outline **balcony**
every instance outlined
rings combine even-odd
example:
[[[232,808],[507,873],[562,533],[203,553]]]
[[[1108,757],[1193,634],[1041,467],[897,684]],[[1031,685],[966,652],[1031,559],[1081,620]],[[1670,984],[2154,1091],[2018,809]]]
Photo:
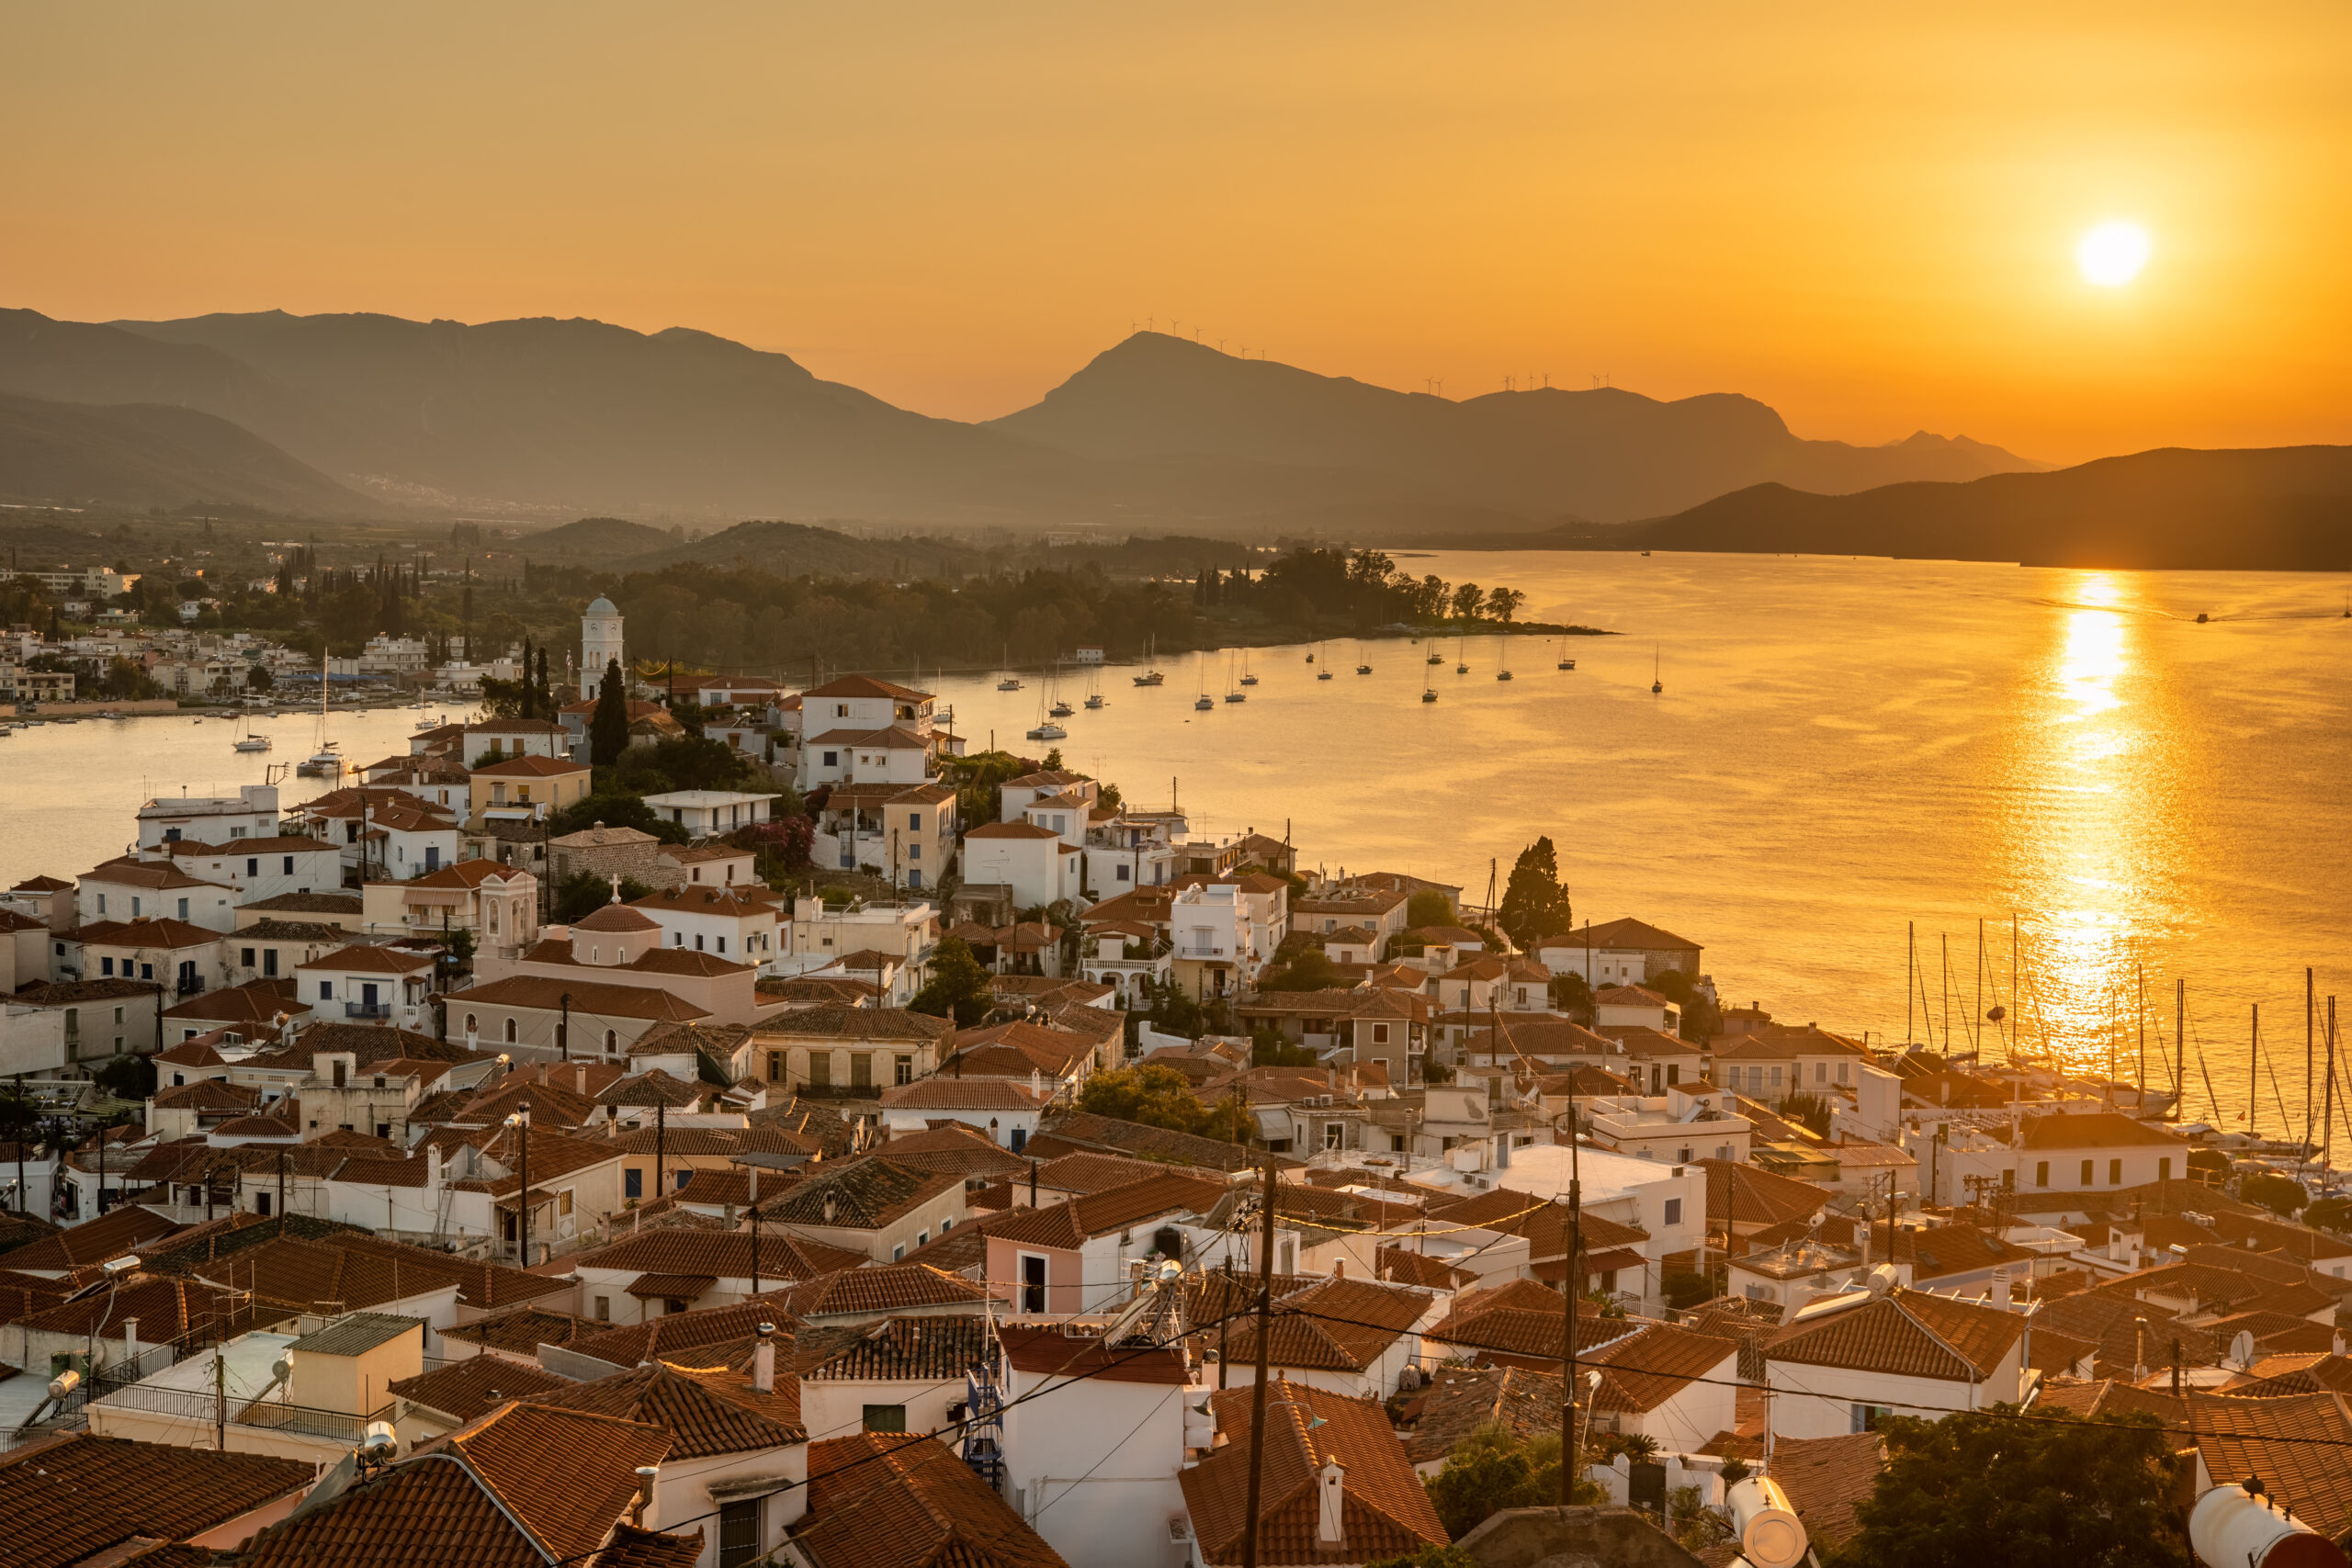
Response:
[[[389,1404],[366,1416],[274,1401],[259,1401],[241,1405],[232,1400],[228,1406],[229,1424],[356,1446],[365,1437],[368,1422],[395,1420],[397,1407]],[[98,1408],[141,1413],[189,1422],[209,1432],[220,1417],[221,1406],[215,1393],[138,1382],[106,1394],[95,1403]]]
[[[174,988],[174,995],[181,998],[204,993],[206,982],[202,976],[191,976],[179,978]]]
[[[1235,950],[1224,944],[1212,944],[1204,945],[1187,942],[1179,945],[1175,950],[1175,955],[1182,958],[1201,960],[1230,958]]]
[[[393,1005],[388,1002],[350,1001],[345,1003],[345,1017],[351,1019],[387,1020],[392,1016]]]

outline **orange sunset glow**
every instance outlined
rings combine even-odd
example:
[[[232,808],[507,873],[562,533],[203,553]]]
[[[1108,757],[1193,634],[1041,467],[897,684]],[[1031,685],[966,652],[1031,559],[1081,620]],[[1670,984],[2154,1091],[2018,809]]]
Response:
[[[1082,6],[177,7],[15,6],[5,20],[8,302],[81,321],[276,309],[433,317],[590,316],[644,330],[688,325],[789,353],[816,372],[924,412],[976,420],[1018,409],[1140,324],[1398,389],[1440,378],[1452,398],[1529,381],[1585,388],[1597,377],[1662,398],[1736,389],[1772,404],[1800,434],[1875,444],[1927,427],[2059,463],[2162,445],[2278,445],[2346,439],[2352,393],[2346,191],[2352,188],[2352,103],[2340,89],[2352,18],[2339,5],[2297,0],[2256,11],[2190,5],[1931,7],[1215,6],[1138,11]]]

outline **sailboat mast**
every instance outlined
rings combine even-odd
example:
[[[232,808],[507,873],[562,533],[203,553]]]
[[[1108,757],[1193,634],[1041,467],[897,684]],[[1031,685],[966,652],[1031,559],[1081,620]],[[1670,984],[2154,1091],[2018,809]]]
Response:
[[[1913,1006],[1916,974],[1916,920],[1906,923],[1906,976],[1905,982],[1906,1021],[1905,1035],[1906,1047],[1915,1042],[1916,1027]]]
[[[2315,1022],[2315,976],[2312,966],[2306,966],[2306,1130],[2301,1147],[2298,1150],[2298,1169],[2300,1173],[2310,1153],[2313,1104],[2314,1032]]]
[[[1976,999],[1971,1032],[1973,1047],[1981,1055],[1981,1023],[1984,1014],[1984,919],[1980,916],[1977,921],[1975,967]]]
[[[2180,1100],[2175,1109],[2175,1121],[2178,1121],[2185,1107],[2186,1094],[2185,1060],[2185,977],[2176,977],[2176,1080]]]
[[[2250,1138],[2255,1137],[2257,1122],[2259,1063],[2259,1002],[2250,1004],[2249,1079],[2248,1134]]]

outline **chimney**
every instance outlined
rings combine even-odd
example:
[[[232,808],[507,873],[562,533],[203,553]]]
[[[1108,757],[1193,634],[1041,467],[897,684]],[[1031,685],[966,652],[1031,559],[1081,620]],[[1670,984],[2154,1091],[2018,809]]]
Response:
[[[775,1386],[775,1325],[769,1322],[758,1325],[757,1339],[752,1366],[752,1386],[755,1391],[763,1393],[773,1393]]]
[[[574,1066],[575,1092],[585,1095],[587,1088],[586,1063],[579,1063]]]
[[[1345,1280],[1345,1258],[1337,1258],[1334,1259],[1333,1275],[1334,1280]]]
[[[747,1203],[755,1207],[759,1200],[760,1168],[755,1164],[748,1167],[748,1190]]]
[[[2012,1303],[2012,1279],[2010,1271],[2006,1268],[1997,1268],[1992,1275],[1991,1292],[1992,1304],[2004,1311],[2010,1311]]]
[[[125,1342],[125,1358],[134,1366],[141,1353],[141,1344],[139,1337],[139,1319],[134,1316],[121,1320],[122,1336]]]
[[[425,1154],[426,1165],[426,1186],[428,1190],[437,1190],[443,1185],[444,1176],[441,1152],[437,1145],[428,1144]]]
[[[659,1511],[655,1505],[655,1493],[659,1476],[659,1467],[650,1465],[636,1467],[635,1473],[638,1483],[637,1495],[631,1509],[631,1524],[641,1529],[657,1529]]]
[[[1336,1546],[1343,1540],[1344,1469],[1336,1460],[1327,1461],[1319,1472],[1317,1536],[1318,1545]]]

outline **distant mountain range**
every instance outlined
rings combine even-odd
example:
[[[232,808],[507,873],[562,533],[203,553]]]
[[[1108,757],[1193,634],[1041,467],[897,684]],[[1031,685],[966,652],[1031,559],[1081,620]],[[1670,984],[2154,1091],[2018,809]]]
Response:
[[[165,403],[227,419],[385,508],[529,513],[655,513],[930,525],[1099,523],[1119,527],[1290,529],[1440,537],[1570,516],[1604,523],[1662,514],[1761,480],[1838,492],[1901,479],[1962,479],[2037,466],[1995,446],[1923,434],[1881,448],[1797,439],[1770,407],[1732,394],[1663,402],[1620,390],[1506,392],[1454,401],[1237,357],[1162,333],[1138,333],[1105,352],[1031,409],[980,425],[928,418],[812,375],[790,358],[684,328],[647,334],[591,321],[413,321],[380,315],[218,314],[169,321],[70,322],[0,310],[0,391],[85,404]]]
[[[313,516],[364,513],[375,504],[226,419],[189,408],[155,403],[85,404],[0,394],[0,501],[77,503],[92,501],[137,507],[197,505]]]
[[[1643,547],[1672,550],[1860,554],[2121,569],[2352,570],[2352,446],[2219,450],[2159,449],[2042,473],[1996,475],[1964,483],[1903,483],[1848,495],[1807,494],[1775,482],[1741,490],[1626,532]],[[1589,530],[1561,531],[1561,543],[1589,543]]]

